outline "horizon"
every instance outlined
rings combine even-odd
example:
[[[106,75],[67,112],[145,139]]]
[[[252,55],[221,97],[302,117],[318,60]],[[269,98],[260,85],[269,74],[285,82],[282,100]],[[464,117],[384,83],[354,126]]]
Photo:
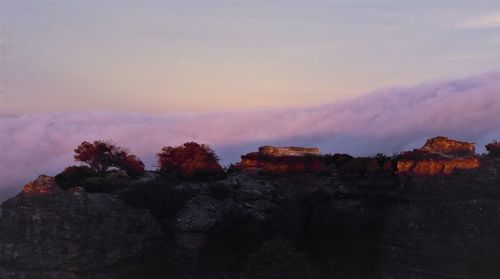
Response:
[[[487,142],[500,139],[500,51],[500,1],[486,0],[450,4],[446,1],[312,1],[180,1],[0,1],[0,169],[10,171],[0,171],[0,192],[9,187],[19,187],[39,173],[54,174],[72,162],[72,150],[84,140],[112,139],[143,159],[149,167],[155,163],[154,155],[161,147],[194,141],[211,145],[225,164],[237,161],[240,156],[262,145],[300,145],[317,147],[328,153],[348,153],[356,156],[398,152],[418,147],[425,139],[439,135],[477,143],[479,153]]]

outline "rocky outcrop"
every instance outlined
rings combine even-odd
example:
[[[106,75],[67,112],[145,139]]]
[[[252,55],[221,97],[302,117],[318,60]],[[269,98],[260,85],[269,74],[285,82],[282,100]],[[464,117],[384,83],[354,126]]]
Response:
[[[247,171],[263,171],[271,173],[293,173],[316,172],[322,171],[327,168],[325,163],[318,148],[292,147],[279,147],[263,146],[259,148],[259,152],[254,152],[241,156],[242,161],[235,166],[240,169]]]
[[[53,194],[57,194],[62,192],[62,190],[57,184],[54,178],[48,176],[42,175],[41,175],[34,181],[30,182],[23,187],[23,194],[30,195],[40,195]]]
[[[315,155],[319,155],[321,154],[319,148],[296,147],[281,147],[265,146],[261,146],[263,147],[259,147],[259,153],[262,154],[274,156],[294,156]]]
[[[160,227],[147,210],[135,209],[128,206],[121,201],[108,194],[91,194],[78,187],[62,191],[52,177],[41,176],[36,180],[27,184],[21,193],[2,204],[2,215],[0,219],[0,278],[115,278],[112,272],[132,267],[135,261],[146,253],[155,249],[156,242],[162,234]]]
[[[462,142],[449,139],[445,137],[437,137],[429,139],[423,147],[403,154],[397,161],[397,170],[399,174],[404,175],[432,176],[439,175],[450,175],[456,170],[467,170],[479,168],[481,163],[479,158],[475,154],[475,145],[472,143]]]
[[[475,153],[475,144],[471,143],[454,140],[442,136],[438,136],[427,140],[425,144],[420,150],[425,152],[434,153],[463,156],[464,155],[468,155],[473,156]]]

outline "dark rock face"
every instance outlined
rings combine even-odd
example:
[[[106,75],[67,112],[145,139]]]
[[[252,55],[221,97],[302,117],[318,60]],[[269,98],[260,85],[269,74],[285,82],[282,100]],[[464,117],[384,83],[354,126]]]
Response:
[[[3,214],[0,220],[0,278],[146,278],[201,279],[238,278],[242,274],[250,278],[281,278],[269,271],[258,277],[254,266],[270,265],[283,254],[264,245],[281,238],[292,246],[299,270],[314,270],[315,278],[390,279],[409,278],[500,278],[500,222],[498,216],[500,209],[500,160],[484,157],[479,168],[438,177],[424,176],[406,177],[403,188],[397,175],[356,176],[344,175],[337,168],[328,174],[309,173],[277,175],[237,172],[222,180],[214,182],[186,181],[169,182],[168,178],[152,176],[148,179],[138,180],[135,188],[128,186],[115,193],[92,194],[75,187],[63,192],[50,177],[42,177],[27,186],[22,193],[2,204]],[[259,255],[263,253],[269,256],[264,262],[252,255]]]
[[[2,216],[0,220],[0,278],[98,278],[113,278],[113,269],[135,264],[133,260],[154,248],[156,239],[161,235],[161,229],[147,210],[133,209],[108,194],[91,194],[84,192],[82,188],[73,188],[63,192],[51,177],[41,177],[25,187],[23,192],[5,202],[2,206]]]
[[[422,278],[500,278],[500,268],[498,264],[500,257],[500,223],[498,216],[500,209],[500,192],[497,188],[500,182],[497,176],[483,175],[478,178],[462,177],[455,176],[446,180],[426,179],[418,179],[407,185],[408,189],[401,190],[397,195],[401,200],[389,213],[386,219],[382,236],[381,267],[384,278]]]

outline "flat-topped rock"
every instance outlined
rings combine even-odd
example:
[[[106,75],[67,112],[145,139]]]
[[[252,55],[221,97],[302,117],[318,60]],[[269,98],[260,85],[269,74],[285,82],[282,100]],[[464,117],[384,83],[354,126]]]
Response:
[[[273,173],[293,173],[316,172],[322,172],[326,167],[323,157],[318,148],[298,147],[283,147],[263,146],[259,148],[258,152],[252,152],[245,155],[241,156],[242,161],[235,166],[241,169],[248,171],[263,171]]]
[[[461,141],[453,140],[443,136],[439,136],[427,140],[425,144],[420,150],[425,152],[446,154],[451,155],[475,155],[475,144]]]
[[[428,140],[422,148],[407,152],[405,152],[397,162],[397,170],[399,174],[407,174],[428,176],[441,175],[450,175],[456,170],[462,170],[475,169],[480,167],[480,160],[475,154],[475,144],[450,139],[446,137],[439,136]]]
[[[262,146],[260,147],[259,148],[259,153],[267,155],[276,156],[293,156],[316,155],[320,155],[320,148],[298,147],[293,146],[289,147],[280,147],[266,146]]]

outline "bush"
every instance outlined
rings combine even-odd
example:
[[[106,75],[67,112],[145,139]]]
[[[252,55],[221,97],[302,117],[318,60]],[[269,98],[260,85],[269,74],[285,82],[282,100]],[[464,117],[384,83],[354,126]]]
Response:
[[[485,146],[487,151],[489,152],[488,155],[494,157],[500,157],[500,142],[496,141],[490,143]]]
[[[222,166],[218,163],[219,159],[213,150],[206,145],[193,142],[187,142],[182,145],[174,147],[170,146],[162,148],[161,152],[157,154],[159,167],[158,170],[167,173],[173,173],[179,177],[184,178],[195,178],[207,180],[219,179],[227,176]]]
[[[85,179],[90,177],[94,177],[100,175],[96,171],[86,166],[71,166],[64,169],[64,171],[59,174],[55,176],[55,180],[62,189],[67,189],[71,187],[79,186],[83,186]]]
[[[143,162],[136,156],[129,153],[125,148],[120,147],[109,141],[103,141],[99,140],[92,143],[85,141],[80,144],[74,151],[75,152],[74,159],[87,165],[94,171],[103,175],[109,168],[114,167],[124,170],[131,176],[137,176],[142,175],[145,171]]]
[[[348,162],[342,165],[340,169],[340,172],[345,175],[353,175],[368,176],[376,174],[381,172],[381,167],[376,159],[367,157],[358,157],[360,158],[355,158]]]

